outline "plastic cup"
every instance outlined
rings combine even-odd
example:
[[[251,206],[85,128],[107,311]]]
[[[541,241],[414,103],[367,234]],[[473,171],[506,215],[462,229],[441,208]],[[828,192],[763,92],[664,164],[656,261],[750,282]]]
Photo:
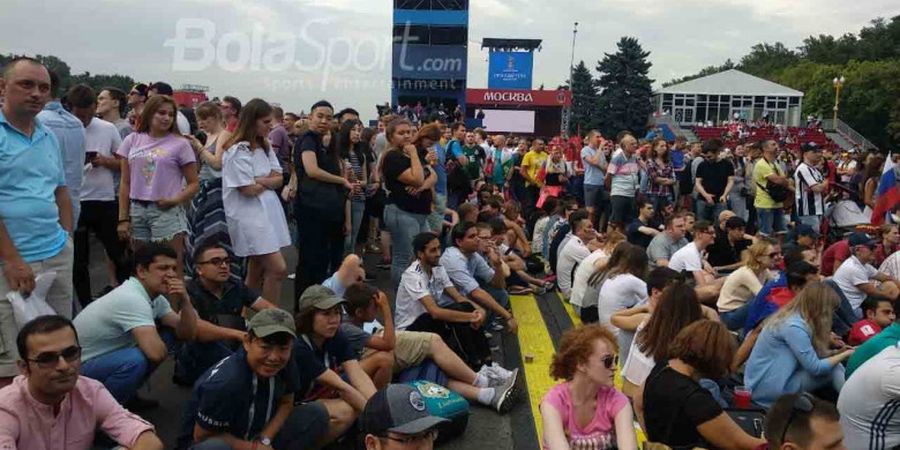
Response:
[[[749,409],[751,406],[751,391],[747,388],[743,386],[739,386],[734,389],[734,407],[741,409]]]

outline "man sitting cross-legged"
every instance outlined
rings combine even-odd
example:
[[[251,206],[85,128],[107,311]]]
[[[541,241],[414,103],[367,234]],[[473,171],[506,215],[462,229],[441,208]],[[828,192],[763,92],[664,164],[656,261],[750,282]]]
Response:
[[[245,286],[239,278],[232,276],[230,269],[230,258],[227,251],[218,241],[201,242],[194,252],[195,269],[196,277],[187,283],[186,289],[201,320],[197,324],[196,342],[185,343],[176,354],[176,365],[173,380],[176,384],[191,386],[204,371],[226,357],[232,354],[244,340],[246,328],[244,316],[247,309],[255,312],[276,307],[273,303],[260,297],[259,293]]]
[[[368,284],[357,283],[350,286],[345,295],[348,320],[341,324],[341,330],[359,356],[360,364],[371,376],[379,388],[384,387],[390,381],[392,374],[420,364],[427,358],[433,360],[438,367],[446,373],[449,379],[447,387],[470,400],[493,408],[502,413],[508,411],[513,404],[518,370],[509,371],[496,365],[483,366],[477,374],[458,356],[450,349],[439,335],[427,332],[395,331],[390,307],[386,295]],[[378,374],[381,368],[379,363],[368,364],[379,355],[386,355],[393,359],[393,370]],[[385,328],[373,335],[363,330],[364,324],[374,321],[380,311]]]

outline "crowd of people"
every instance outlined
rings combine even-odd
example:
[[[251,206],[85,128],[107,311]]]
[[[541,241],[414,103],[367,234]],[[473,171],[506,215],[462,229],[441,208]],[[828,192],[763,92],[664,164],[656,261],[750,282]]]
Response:
[[[742,142],[730,150],[721,140],[639,139],[628,130],[609,138],[594,130],[574,140],[492,134],[422,107],[383,111],[374,127],[365,127],[356,110],[318,101],[302,116],[255,98],[245,102],[230,96],[187,109],[174,103],[168,83],[138,84],[128,92],[77,85],[62,93],[56,76],[34,59],[18,58],[2,70],[0,127],[0,345],[0,443],[15,448],[101,447],[162,448],[153,426],[136,414],[157,405],[137,392],[171,355],[174,383],[193,390],[184,412],[177,449],[313,448],[347,442],[371,448],[430,448],[443,418],[428,414],[418,389],[395,383],[414,370],[474,404],[507,414],[522,397],[522,375],[493,361],[494,335],[519,331],[509,296],[537,293],[539,302],[556,301],[556,290],[582,322],[563,335],[549,372],[557,384],[540,401],[544,448],[637,448],[636,421],[651,445],[675,448],[891,448],[900,444],[900,416],[894,417],[900,330],[894,310],[900,291],[900,234],[895,224],[838,234],[824,217],[833,203],[851,202],[873,207],[883,156],[834,153],[807,142],[794,153],[773,139]],[[749,410],[765,415],[765,438],[738,417]],[[56,314],[24,316],[16,305],[42,301]],[[109,285],[91,287],[89,266],[101,260]],[[91,234],[103,245],[104,257],[89,255]],[[371,274],[389,270],[389,283],[380,290]],[[297,267],[288,268],[286,249],[296,247]]]

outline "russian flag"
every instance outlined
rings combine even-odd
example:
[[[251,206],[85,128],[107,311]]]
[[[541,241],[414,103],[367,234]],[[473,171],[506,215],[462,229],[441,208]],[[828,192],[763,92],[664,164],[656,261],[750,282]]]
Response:
[[[875,207],[872,213],[871,220],[872,225],[880,226],[884,223],[886,215],[891,212],[900,201],[900,186],[898,186],[898,179],[900,179],[896,173],[896,168],[893,162],[891,153],[889,153],[884,165],[883,172],[877,188],[877,197]]]

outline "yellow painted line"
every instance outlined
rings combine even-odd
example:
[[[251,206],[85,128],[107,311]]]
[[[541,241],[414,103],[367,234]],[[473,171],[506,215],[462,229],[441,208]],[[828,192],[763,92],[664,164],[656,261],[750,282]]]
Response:
[[[557,297],[563,305],[574,326],[579,326],[582,324],[580,318],[575,314],[573,306],[564,298],[560,291],[555,291]]]
[[[542,442],[542,420],[539,407],[542,397],[557,383],[549,376],[549,369],[555,350],[553,343],[534,295],[521,296],[513,295],[511,299],[511,304],[519,326],[517,336],[523,358],[523,366],[527,380],[529,401],[539,442]],[[533,360],[530,364],[524,360],[526,354],[533,354]]]

